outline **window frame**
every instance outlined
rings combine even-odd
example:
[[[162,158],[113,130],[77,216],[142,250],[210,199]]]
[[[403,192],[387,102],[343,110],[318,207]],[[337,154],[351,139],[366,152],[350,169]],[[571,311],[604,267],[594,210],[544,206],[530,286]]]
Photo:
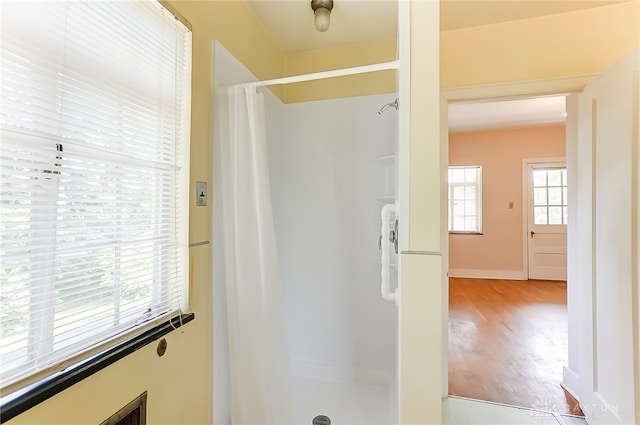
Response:
[[[95,340],[97,335],[104,335],[102,330],[87,335],[88,346],[69,354],[69,349],[63,348],[64,358],[58,360],[56,351],[52,349],[47,351],[54,353],[54,362],[38,372],[31,372],[13,381],[8,381],[2,388],[3,394],[1,404],[2,422],[9,420],[13,410],[7,411],[7,406],[22,405],[25,395],[35,391],[39,393],[44,385],[46,394],[51,393],[51,388],[59,388],[52,395],[64,389],[67,376],[75,376],[71,385],[76,382],[78,376],[87,377],[116,360],[155,340],[158,336],[176,329],[194,318],[188,311],[189,268],[184,266],[184,272],[179,280],[185,299],[182,303],[183,308],[169,314],[166,310],[161,316],[143,313],[137,325],[122,327],[117,324],[111,327],[118,332],[111,332],[108,338],[101,337],[99,341]],[[183,97],[183,110],[187,117],[183,139],[184,155],[187,165],[180,172],[180,182],[176,184],[176,191],[160,191],[161,199],[155,201],[151,215],[157,215],[157,204],[172,201],[184,206],[180,220],[177,216],[169,219],[175,226],[172,235],[180,234],[185,241],[184,246],[180,250],[188,260],[188,220],[189,204],[188,200],[189,173],[188,168],[190,136],[190,106],[192,50],[191,43],[190,25],[163,1],[148,0],[159,4],[160,8],[165,9],[187,28],[188,40],[185,59],[189,69],[186,75],[186,89],[188,95]],[[53,141],[42,140],[55,146],[49,167],[40,171],[51,174],[50,180],[59,180],[61,172],[55,170],[64,160],[64,143],[57,144]],[[36,328],[33,321],[41,321],[51,330],[55,324],[53,307],[40,310],[38,314],[28,314],[28,341],[33,338],[31,329]],[[60,181],[51,183],[57,188],[49,193],[45,202],[49,202],[49,195],[53,201],[51,215],[58,217]],[[162,290],[167,284],[167,277],[164,275],[148,287],[153,291]],[[28,271],[29,281],[24,285],[27,292],[33,293],[34,281],[32,271]],[[54,333],[47,330],[51,335],[39,339],[45,342],[45,349],[53,344]],[[47,276],[47,287],[53,287],[55,280],[55,276]],[[27,350],[41,350],[39,344],[28,343]],[[112,307],[118,310],[121,306],[118,301],[113,300]],[[45,302],[51,304],[55,294],[46,298]],[[58,227],[42,230],[56,233]],[[27,363],[18,370],[29,370]],[[156,266],[156,279],[160,273]],[[42,286],[38,286],[38,291],[42,291]],[[55,292],[51,289],[44,292]],[[134,347],[130,352],[128,347]]]
[[[568,173],[566,165],[551,165],[545,164],[545,166],[535,166],[531,167],[531,179],[532,199],[531,212],[534,226],[567,226],[568,222]],[[550,208],[560,208],[560,223],[550,223]],[[560,184],[553,184],[549,182],[549,171],[556,171],[560,173]],[[560,190],[560,203],[553,203],[550,200],[549,190]],[[536,185],[536,172],[545,172],[545,185]],[[545,224],[536,222],[538,218],[536,210],[543,209],[546,212],[542,215],[546,220]],[[536,193],[543,193],[545,196],[539,197]]]
[[[482,165],[449,165],[447,172],[447,183],[448,197],[447,201],[448,211],[447,217],[448,225],[448,234],[483,235],[482,216]],[[456,199],[452,199],[455,187],[473,187],[476,189],[475,194],[475,209],[476,213],[472,215],[463,214],[463,219],[471,216],[475,217],[477,225],[475,229],[471,230],[464,229],[460,230],[453,229],[454,215],[453,203]],[[452,170],[472,170],[476,170],[476,182],[452,182],[451,174]],[[464,202],[471,201],[466,196],[460,200]]]

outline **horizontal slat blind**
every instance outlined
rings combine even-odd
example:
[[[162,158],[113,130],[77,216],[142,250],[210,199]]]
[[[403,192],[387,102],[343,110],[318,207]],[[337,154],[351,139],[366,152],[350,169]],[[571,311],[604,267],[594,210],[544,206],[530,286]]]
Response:
[[[120,2],[87,0],[74,2],[4,2],[2,7],[1,140],[0,169],[0,303],[0,355],[2,388],[45,370],[55,371],[65,360],[126,332],[131,332],[152,320],[187,311],[188,265],[187,238],[188,214],[188,168],[190,112],[191,33],[154,0]]]

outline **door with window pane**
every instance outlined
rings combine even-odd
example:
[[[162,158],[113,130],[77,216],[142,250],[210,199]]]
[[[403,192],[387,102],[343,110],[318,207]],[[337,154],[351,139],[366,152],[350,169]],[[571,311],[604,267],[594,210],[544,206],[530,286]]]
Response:
[[[567,272],[567,221],[568,217],[567,200],[567,171],[564,163],[556,162],[527,163],[527,184],[528,197],[527,219],[528,225],[526,237],[528,241],[528,277],[532,279],[553,280],[566,280]]]

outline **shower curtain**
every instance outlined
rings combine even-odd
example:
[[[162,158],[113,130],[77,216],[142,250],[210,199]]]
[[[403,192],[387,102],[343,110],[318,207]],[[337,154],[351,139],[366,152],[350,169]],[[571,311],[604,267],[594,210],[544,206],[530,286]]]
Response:
[[[222,137],[217,141],[214,163],[217,178],[215,199],[220,221],[216,227],[222,234],[222,244],[227,316],[231,418],[231,424],[285,424],[293,422],[291,410],[291,387],[286,344],[282,285],[278,261],[268,171],[264,103],[263,94],[257,92],[255,87],[244,86],[218,89],[216,98]]]

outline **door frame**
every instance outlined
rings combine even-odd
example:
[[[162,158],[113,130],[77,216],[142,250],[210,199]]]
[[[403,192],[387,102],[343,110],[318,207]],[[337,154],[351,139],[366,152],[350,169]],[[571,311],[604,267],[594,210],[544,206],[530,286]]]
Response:
[[[524,158],[522,161],[522,190],[523,234],[523,246],[522,250],[523,256],[523,274],[527,280],[529,277],[529,245],[528,232],[529,224],[528,220],[529,208],[528,197],[529,193],[528,178],[528,167],[541,164],[554,164],[563,163],[566,169],[566,157],[551,157],[549,158]],[[567,230],[567,239],[568,237],[568,228]]]
[[[510,100],[534,97],[558,95],[572,95],[582,92],[585,86],[599,76],[599,73],[567,76],[547,79],[518,81],[509,83],[444,88],[440,89],[441,105],[440,119],[441,137],[441,152],[448,152],[449,145],[448,128],[448,103],[471,101],[487,101]],[[448,277],[448,264],[444,264],[443,271],[443,300],[442,305],[443,317],[441,330],[443,343],[442,352],[442,398],[448,398],[448,297],[449,290]],[[582,318],[577,314],[580,309],[580,305],[578,308],[569,309],[569,329],[572,322],[579,322]],[[575,152],[567,148],[567,156],[565,160],[568,167],[576,164]],[[576,351],[582,349],[577,344],[578,340],[570,336],[568,349],[570,358],[572,350]],[[570,257],[575,254],[569,252],[567,258],[568,276],[577,275],[570,272],[570,267],[578,267],[578,262],[570,261]],[[441,220],[441,232],[448,235],[448,225],[447,220]],[[567,241],[568,247],[578,235],[570,233],[568,228]],[[578,388],[573,385],[566,385],[568,391],[574,396],[579,395],[573,392]],[[443,259],[448,259],[449,255],[447,243],[443,248]],[[447,186],[446,173],[441,173],[442,179],[441,184],[443,188]],[[568,277],[567,287],[575,283]],[[574,220],[579,211],[574,211],[574,216],[569,220]],[[571,369],[571,363],[565,369]],[[575,376],[576,383],[580,376]]]
[[[578,269],[585,309],[582,314],[584,327],[580,397],[585,406],[584,413],[590,424],[637,423],[640,416],[640,403],[638,396],[640,377],[638,318],[638,117],[638,87],[640,83],[640,44],[636,44],[631,50],[605,71],[601,77],[587,86],[578,98],[576,131],[580,134],[577,149],[578,174],[577,197],[581,213],[579,225],[578,261],[585,265]],[[621,283],[612,292],[610,281],[619,279]],[[608,197],[611,192],[624,195],[613,199]],[[622,141],[619,145],[606,143],[610,139]],[[606,299],[610,293],[616,294],[617,299]],[[620,350],[610,351],[611,345],[617,345]],[[613,368],[613,380],[608,372]],[[616,208],[623,205],[631,210]]]

